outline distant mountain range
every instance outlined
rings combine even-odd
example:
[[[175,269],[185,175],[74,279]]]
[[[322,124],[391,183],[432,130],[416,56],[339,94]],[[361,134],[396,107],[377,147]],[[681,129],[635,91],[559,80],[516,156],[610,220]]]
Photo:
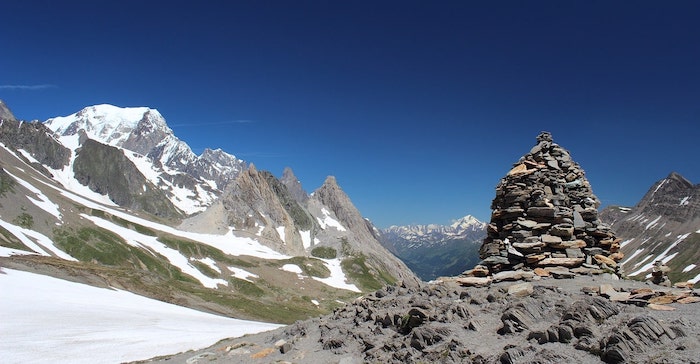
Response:
[[[208,149],[196,156],[187,144],[175,136],[158,110],[146,108],[121,108],[110,105],[93,105],[69,116],[52,118],[43,123],[17,121],[6,105],[0,101],[0,265],[99,286],[116,287],[167,302],[234,317],[284,323],[326,312],[346,301],[390,283],[418,280],[408,267],[379,243],[377,229],[363,217],[332,176],[311,194],[307,194],[290,168],[279,178],[221,150]]]
[[[425,225],[392,226],[382,231],[381,244],[400,258],[422,279],[428,281],[441,276],[455,276],[479,263],[479,249],[483,239],[486,235],[486,224],[469,215],[468,215],[448,225],[433,224]]]
[[[694,185],[675,171],[653,185],[635,207],[609,206],[600,213],[600,218],[611,226],[618,236],[623,239],[621,250],[625,255],[623,262],[624,273],[631,278],[642,279],[650,277],[653,265],[656,261],[660,261],[670,267],[669,277],[672,282],[691,280],[700,281],[700,185]]]

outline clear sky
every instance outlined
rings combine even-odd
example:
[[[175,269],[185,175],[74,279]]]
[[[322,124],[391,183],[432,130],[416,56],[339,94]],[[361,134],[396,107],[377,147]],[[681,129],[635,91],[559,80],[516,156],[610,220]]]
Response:
[[[333,175],[362,213],[380,227],[396,224],[447,223],[468,213],[488,222],[495,186],[516,161],[534,145],[537,133],[547,129],[584,169],[602,204],[635,205],[654,182],[675,171],[697,184],[700,179],[700,2],[696,1],[118,1],[52,1],[12,0],[3,2],[0,29],[0,96],[20,119],[43,119],[71,114],[89,105],[107,103],[119,106],[146,106],[159,109],[176,134],[199,154],[205,147],[220,148],[279,176],[285,166],[290,166],[309,192],[319,187],[327,175]]]

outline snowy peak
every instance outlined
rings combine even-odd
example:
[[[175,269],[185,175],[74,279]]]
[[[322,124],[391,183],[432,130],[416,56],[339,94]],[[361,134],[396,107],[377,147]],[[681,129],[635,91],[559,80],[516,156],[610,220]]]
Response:
[[[457,231],[463,231],[472,230],[470,231],[482,230],[485,228],[486,224],[480,221],[474,217],[470,215],[466,215],[466,216],[462,218],[457,220],[449,226]]]
[[[87,107],[73,114],[63,117],[58,117],[47,120],[45,124],[56,133],[64,136],[73,135],[83,130],[88,138],[113,146],[121,147],[127,142],[133,131],[138,128],[138,134],[150,134],[156,132],[163,134],[172,134],[172,130],[168,128],[163,117],[157,110],[144,107],[133,107],[123,108],[107,104],[102,104]]]

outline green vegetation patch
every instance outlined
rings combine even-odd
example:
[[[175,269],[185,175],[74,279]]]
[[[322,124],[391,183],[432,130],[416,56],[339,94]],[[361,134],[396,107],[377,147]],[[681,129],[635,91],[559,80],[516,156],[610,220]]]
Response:
[[[374,291],[379,289],[388,284],[394,284],[397,280],[387,272],[382,270],[376,270],[369,267],[366,263],[366,256],[359,254],[359,255],[348,257],[342,260],[341,267],[348,277],[354,280],[363,291]]]
[[[318,246],[320,247],[316,247],[311,251],[311,255],[318,258],[327,259],[335,259],[337,256],[337,250],[331,247]]]
[[[244,280],[233,277],[229,279],[229,284],[231,288],[237,292],[247,296],[261,297],[265,295],[265,291],[259,287],[254,283]]]
[[[16,183],[14,179],[3,169],[0,168],[0,197],[4,197],[7,192],[14,192],[14,187]]]
[[[33,216],[25,212],[23,212],[14,219],[13,219],[12,223],[26,229],[30,229],[34,226],[34,221]]]
[[[72,228],[63,227],[54,229],[53,239],[57,246],[70,255],[81,261],[88,262],[95,262],[109,266],[120,266],[141,269],[151,272],[166,278],[171,278],[186,282],[198,282],[193,278],[185,274],[179,269],[171,265],[165,258],[161,258],[142,249],[126,244],[121,237],[105,229],[90,227],[83,227],[76,230]]]

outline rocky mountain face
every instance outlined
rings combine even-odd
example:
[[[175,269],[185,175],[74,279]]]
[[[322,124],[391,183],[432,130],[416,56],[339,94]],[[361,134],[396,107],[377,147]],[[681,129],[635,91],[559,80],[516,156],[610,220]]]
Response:
[[[496,196],[492,203],[492,218],[487,228],[488,236],[484,239],[480,252],[483,264],[492,273],[508,270],[530,269],[550,267],[575,268],[578,273],[590,273],[592,269],[619,273],[619,262],[623,256],[619,251],[621,239],[617,238],[609,226],[598,220],[599,201],[594,194],[582,168],[573,161],[569,152],[552,141],[551,134],[544,132],[537,136],[537,144],[517,162],[496,187]]]
[[[379,244],[375,227],[360,214],[332,176],[321,187],[309,196],[289,168],[279,179],[220,150],[208,150],[196,157],[185,143],[176,138],[158,112],[147,108],[122,109],[100,104],[67,117],[51,119],[45,123],[27,123],[8,118],[0,123],[0,265],[101,286],[116,287],[168,302],[234,317],[285,323],[327,312],[362,293],[399,281],[417,282],[417,278],[404,264]]]
[[[677,173],[673,172],[653,185],[636,206],[632,207],[609,206],[600,213],[601,219],[611,225],[618,236],[624,240],[621,244],[621,249],[626,258],[622,263],[625,274],[634,279],[649,279],[654,263],[658,261],[668,266],[670,270],[668,274],[673,283],[693,279],[697,281],[700,276],[700,185],[695,185]]]
[[[444,276],[455,276],[479,263],[479,248],[486,234],[486,224],[469,215],[468,215],[448,225],[431,224],[427,225],[393,226],[382,230],[381,241],[382,245],[401,259],[423,280],[428,281]]]

